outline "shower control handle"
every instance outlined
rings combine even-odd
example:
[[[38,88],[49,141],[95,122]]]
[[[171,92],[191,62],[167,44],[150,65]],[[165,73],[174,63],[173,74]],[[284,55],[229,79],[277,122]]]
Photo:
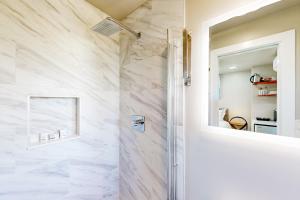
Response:
[[[133,122],[133,125],[136,126],[144,124],[144,120],[137,120]]]
[[[145,130],[145,117],[140,115],[133,115],[129,118],[131,118],[131,128],[139,132],[144,132]]]

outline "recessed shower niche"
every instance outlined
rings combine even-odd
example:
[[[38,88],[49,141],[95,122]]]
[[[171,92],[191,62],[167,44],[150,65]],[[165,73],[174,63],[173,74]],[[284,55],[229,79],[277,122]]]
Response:
[[[78,97],[42,97],[30,96],[28,104],[28,139],[30,147],[60,142],[66,140],[78,138],[80,134],[79,129],[79,113],[80,103]]]

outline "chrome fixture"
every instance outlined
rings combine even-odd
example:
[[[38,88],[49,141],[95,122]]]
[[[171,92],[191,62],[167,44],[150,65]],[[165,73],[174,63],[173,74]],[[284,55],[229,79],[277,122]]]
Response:
[[[125,30],[134,35],[137,39],[141,38],[141,33],[139,32],[134,31],[127,26],[123,24],[119,21],[111,17],[108,17],[106,18],[97,24],[92,28],[92,30],[106,36],[110,36],[120,31]]]
[[[131,127],[135,130],[139,132],[145,132],[145,117],[140,115],[132,115],[131,118]]]
[[[177,54],[178,48],[176,43],[173,37],[172,31],[168,29],[168,93],[167,98],[168,96],[167,113],[167,133],[168,155],[168,196],[167,200],[176,200],[177,190],[177,158],[176,153],[177,143],[176,139],[175,116],[175,94],[174,94],[176,90],[175,85],[175,70],[177,62]]]
[[[168,29],[168,79],[167,100],[167,134],[168,156],[168,195],[167,200],[175,200],[184,199],[185,193],[185,188],[184,183],[185,177],[185,172],[184,157],[185,153],[184,140],[184,132],[183,101],[184,83],[182,65],[182,61],[180,57],[182,49],[182,43],[181,39],[177,35],[177,31]]]

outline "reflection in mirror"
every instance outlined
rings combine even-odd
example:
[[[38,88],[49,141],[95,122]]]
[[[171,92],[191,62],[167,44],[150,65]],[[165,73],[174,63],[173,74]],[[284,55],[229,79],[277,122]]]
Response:
[[[237,17],[211,27],[210,32],[210,66],[209,70],[210,74],[209,87],[209,125],[218,127],[248,131],[276,135],[300,137],[295,128],[296,116],[300,116],[300,111],[295,110],[300,108],[300,104],[295,106],[295,96],[297,95],[295,89],[295,70],[300,68],[295,63],[296,58],[299,66],[300,59],[299,51],[300,45],[300,4],[299,0],[286,0],[263,8],[243,16]]]

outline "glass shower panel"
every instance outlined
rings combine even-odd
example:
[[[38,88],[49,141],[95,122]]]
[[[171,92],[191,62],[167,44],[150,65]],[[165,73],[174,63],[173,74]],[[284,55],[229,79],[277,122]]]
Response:
[[[184,200],[184,162],[185,164],[184,158],[185,150],[184,146],[183,115],[183,104],[184,82],[183,77],[182,58],[182,42],[180,34],[170,30],[168,30],[168,117],[168,152],[169,158],[168,162],[169,166],[168,173],[168,193],[169,197],[168,200]]]

